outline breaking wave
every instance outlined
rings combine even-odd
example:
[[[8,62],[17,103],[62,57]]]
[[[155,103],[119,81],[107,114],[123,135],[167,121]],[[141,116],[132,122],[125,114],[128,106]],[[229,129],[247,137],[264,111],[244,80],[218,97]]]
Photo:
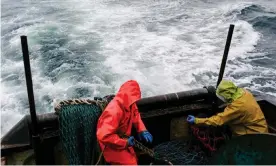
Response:
[[[115,93],[121,84],[128,79],[136,79],[140,84],[142,91],[142,97],[185,90],[202,87],[206,85],[215,85],[223,52],[229,24],[235,24],[235,29],[229,54],[229,58],[224,77],[232,80],[241,86],[248,88],[257,94],[264,93],[276,96],[275,69],[276,58],[275,41],[275,9],[269,9],[266,1],[252,2],[248,3],[242,2],[235,3],[226,1],[216,2],[199,0],[193,1],[154,1],[138,0],[110,1],[70,0],[62,1],[46,0],[37,2],[33,1],[4,0],[2,4],[1,27],[2,52],[1,57],[1,121],[2,136],[28,112],[28,104],[23,63],[20,42],[20,35],[27,35],[28,37],[36,105],[39,114],[53,111],[53,103],[54,99],[83,98],[90,98],[94,96],[103,96],[111,93]]]

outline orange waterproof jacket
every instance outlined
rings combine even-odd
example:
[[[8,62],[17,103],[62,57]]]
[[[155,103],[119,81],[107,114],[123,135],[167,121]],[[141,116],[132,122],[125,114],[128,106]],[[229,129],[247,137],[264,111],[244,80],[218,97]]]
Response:
[[[118,134],[124,134],[130,137],[132,125],[135,127],[138,133],[146,130],[145,126],[141,119],[140,114],[136,105],[135,102],[141,98],[141,94],[139,84],[133,80],[129,80],[123,84],[114,98],[107,106],[100,117],[98,121],[97,130],[97,138],[104,157],[106,161],[111,164],[122,165],[137,165],[137,159],[133,147],[127,147],[127,139],[120,138]]]

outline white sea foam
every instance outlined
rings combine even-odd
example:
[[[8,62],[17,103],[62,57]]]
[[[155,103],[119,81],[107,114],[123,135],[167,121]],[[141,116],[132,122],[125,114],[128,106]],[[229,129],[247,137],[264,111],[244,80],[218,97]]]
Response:
[[[24,1],[23,5],[30,8],[23,14],[19,13],[10,19],[2,18],[2,25],[5,30],[14,28],[18,25],[23,25],[7,34],[2,34],[3,41],[8,43],[3,45],[1,88],[1,124],[2,136],[24,115],[28,113],[28,104],[25,79],[20,44],[20,35],[29,35],[34,91],[38,114],[53,111],[53,100],[80,97],[85,98],[95,96],[101,96],[111,93],[115,93],[121,84],[128,79],[134,79],[139,82],[144,96],[148,96],[186,90],[193,88],[199,88],[205,85],[215,85],[221,61],[229,24],[235,24],[235,29],[229,54],[229,59],[235,63],[227,64],[225,77],[233,80],[239,84],[253,84],[249,87],[257,91],[261,87],[276,87],[275,82],[267,82],[264,86],[254,82],[256,75],[240,77],[235,77],[240,73],[251,71],[256,71],[260,73],[260,77],[274,73],[269,69],[263,69],[244,62],[240,62],[236,59],[259,55],[257,53],[253,53],[256,45],[261,36],[249,23],[238,19],[232,12],[239,11],[251,4],[242,2],[234,3],[206,3],[202,1],[111,1],[70,0],[65,1],[42,1],[38,3]],[[39,51],[46,45],[53,46],[52,53]],[[86,92],[82,95],[78,93],[82,90]]]

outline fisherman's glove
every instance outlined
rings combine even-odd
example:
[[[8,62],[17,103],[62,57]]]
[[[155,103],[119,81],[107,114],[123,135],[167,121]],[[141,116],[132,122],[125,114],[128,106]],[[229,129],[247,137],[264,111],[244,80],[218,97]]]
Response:
[[[195,117],[191,115],[188,115],[187,119],[188,123],[193,124],[195,123]]]
[[[147,131],[144,131],[140,133],[139,132],[138,137],[141,142],[142,139],[146,141],[148,143],[152,143],[153,139],[152,135]]]
[[[132,136],[130,136],[127,141],[127,145],[129,146],[133,146],[135,143],[134,137]]]

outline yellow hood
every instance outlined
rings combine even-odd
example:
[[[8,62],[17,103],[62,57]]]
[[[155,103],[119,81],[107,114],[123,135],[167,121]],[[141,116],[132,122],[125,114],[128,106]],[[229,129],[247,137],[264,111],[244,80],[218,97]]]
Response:
[[[219,85],[216,91],[217,95],[221,96],[229,103],[230,103],[237,99],[243,95],[243,91],[242,88],[238,88],[233,82],[225,80],[222,80]]]

